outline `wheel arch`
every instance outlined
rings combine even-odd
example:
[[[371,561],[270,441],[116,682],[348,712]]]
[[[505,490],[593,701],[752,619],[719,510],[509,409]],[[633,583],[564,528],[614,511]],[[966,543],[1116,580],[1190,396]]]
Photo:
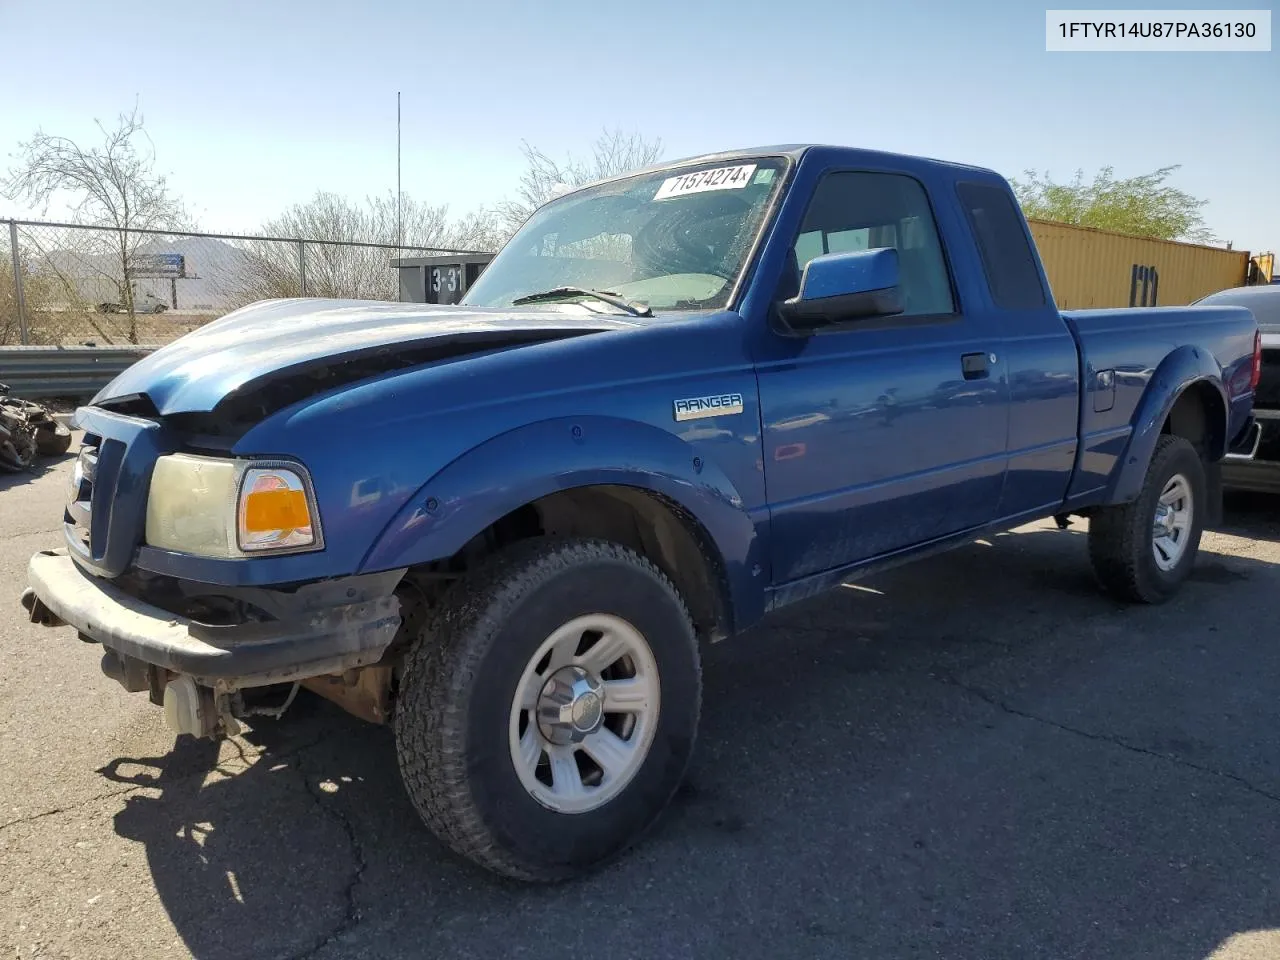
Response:
[[[1154,372],[1131,420],[1132,432],[1104,501],[1109,504],[1129,502],[1138,496],[1159,437],[1163,435],[1183,436],[1195,445],[1206,465],[1216,464],[1226,452],[1228,425],[1228,406],[1220,368],[1210,353],[1202,348],[1183,346],[1171,352]]]
[[[763,549],[753,520],[734,485],[714,462],[671,433],[647,424],[601,417],[543,421],[490,440],[449,464],[421,487],[376,539],[359,567],[365,571],[404,566],[459,573],[475,560],[513,541],[549,533],[610,538],[633,548],[653,562],[680,588],[701,635],[717,639],[741,629],[764,614]]]
[[[1182,437],[1190,441],[1207,463],[1219,460],[1226,453],[1227,437],[1227,405],[1221,390],[1207,379],[1199,379],[1189,384],[1176,397],[1163,421],[1160,432]]]
[[[588,484],[556,491],[521,505],[476,534],[458,553],[468,564],[512,543],[537,536],[595,538],[621,544],[650,560],[671,580],[684,599],[699,636],[712,641],[723,639],[734,631],[729,581],[725,560],[706,527],[679,503],[653,490],[625,484]]]

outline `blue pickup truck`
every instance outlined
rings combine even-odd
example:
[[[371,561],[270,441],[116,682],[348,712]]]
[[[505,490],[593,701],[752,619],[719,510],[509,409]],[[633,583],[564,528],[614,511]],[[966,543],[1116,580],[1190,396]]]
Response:
[[[505,876],[545,882],[586,872],[627,848],[670,802],[693,751],[701,703],[700,645],[730,638],[774,610],[860,576],[1039,518],[1088,517],[1090,557],[1102,587],[1128,602],[1159,603],[1179,589],[1220,506],[1222,462],[1249,454],[1261,350],[1251,311],[1234,306],[1059,312],[1008,182],[984,168],[822,145],[707,155],[589,185],[536,210],[456,306],[292,299],[249,305],[137,362],[76,413],[85,434],[64,508],[65,546],[33,556],[23,603],[29,618],[102,645],[104,671],[132,692],[147,693],[180,735],[233,735],[248,716],[280,713],[301,686],[392,729],[404,786],[423,818],[451,849]]]

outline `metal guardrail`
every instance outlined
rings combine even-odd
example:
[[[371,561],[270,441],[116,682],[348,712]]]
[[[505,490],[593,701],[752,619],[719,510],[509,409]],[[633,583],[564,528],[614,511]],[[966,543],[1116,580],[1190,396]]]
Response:
[[[89,398],[127,368],[157,348],[154,344],[123,347],[44,347],[30,346],[0,347],[0,383],[8,384],[14,396],[30,399],[53,398]]]

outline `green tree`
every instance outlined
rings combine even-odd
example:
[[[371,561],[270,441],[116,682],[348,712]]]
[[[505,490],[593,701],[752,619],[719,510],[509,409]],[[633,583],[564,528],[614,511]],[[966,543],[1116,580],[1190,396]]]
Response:
[[[1046,171],[1043,176],[1034,170],[1025,172],[1026,179],[1010,181],[1026,217],[1168,240],[1208,243],[1214,239],[1201,214],[1206,202],[1167,184],[1166,180],[1180,166],[1174,165],[1129,178],[1117,179],[1111,166],[1102,168],[1088,182],[1080,169],[1070,183],[1055,183]]]

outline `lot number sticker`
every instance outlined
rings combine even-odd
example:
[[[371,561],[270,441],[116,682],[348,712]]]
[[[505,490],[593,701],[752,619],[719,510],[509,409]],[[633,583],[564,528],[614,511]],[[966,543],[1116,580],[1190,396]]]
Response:
[[[714,190],[741,189],[748,185],[756,168],[756,163],[711,169],[669,178],[662,183],[653,200],[662,200],[687,194]]]

